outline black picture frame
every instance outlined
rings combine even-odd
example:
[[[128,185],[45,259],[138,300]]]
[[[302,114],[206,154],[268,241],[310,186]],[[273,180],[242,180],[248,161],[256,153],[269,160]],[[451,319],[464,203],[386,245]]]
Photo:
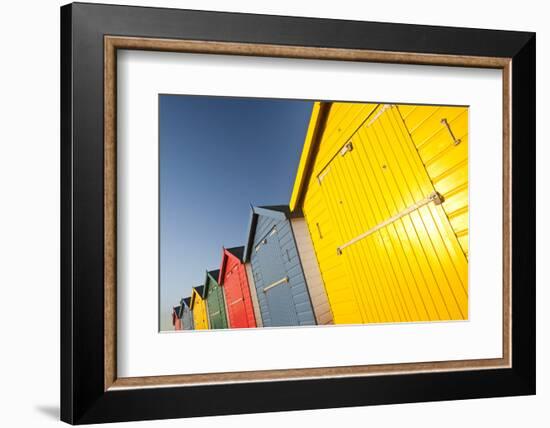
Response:
[[[75,3],[61,7],[61,420],[73,424],[78,424],[339,407],[535,394],[535,239],[535,33],[258,15]],[[433,54],[502,57],[512,58],[511,106],[512,112],[512,243],[512,368],[322,379],[242,383],[184,387],[148,388],[104,391],[104,244],[104,161],[103,140],[104,39],[107,35],[355,49]],[[211,405],[211,394],[217,394],[216,405]]]

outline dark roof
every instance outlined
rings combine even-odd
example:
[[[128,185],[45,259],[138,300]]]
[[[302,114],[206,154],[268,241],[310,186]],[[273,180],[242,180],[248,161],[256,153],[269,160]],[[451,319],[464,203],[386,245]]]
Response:
[[[186,306],[188,308],[190,308],[191,301],[191,297],[186,297],[188,298],[182,298],[180,301],[180,306],[179,317],[182,318],[184,314]]]
[[[261,206],[257,207],[260,208],[272,211],[276,211],[284,213],[288,215],[290,215],[290,210],[288,206],[289,205],[271,205],[267,206]]]
[[[245,262],[249,261],[253,244],[259,215],[263,215],[275,218],[279,220],[282,220],[290,218],[290,211],[288,205],[272,205],[268,206],[251,206],[251,215],[249,225],[249,230],[248,237],[243,260]]]
[[[245,247],[244,246],[240,246],[238,247],[226,248],[227,251],[232,254],[240,260],[242,261],[243,260]]]
[[[205,286],[204,284],[203,298],[206,298],[209,292],[209,287],[212,281],[209,277],[213,278],[215,283],[218,284],[219,276],[219,269],[216,270],[206,271]]]
[[[203,292],[204,294],[204,285],[200,285],[200,286],[193,287],[198,293],[201,297],[204,297]]]
[[[218,268],[217,270],[213,270],[206,272],[216,280],[216,282],[218,281],[219,273],[220,272]]]
[[[204,298],[204,285],[199,285],[201,286],[197,286],[193,287],[193,291],[194,290],[202,297],[200,298]],[[195,297],[195,293],[192,292],[190,299],[190,306],[189,304],[190,309],[194,309],[192,308],[194,305],[196,300]]]

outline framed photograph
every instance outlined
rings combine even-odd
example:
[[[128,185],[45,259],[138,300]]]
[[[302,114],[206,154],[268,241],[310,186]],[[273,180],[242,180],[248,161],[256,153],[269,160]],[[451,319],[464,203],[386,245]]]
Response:
[[[535,394],[535,37],[533,33],[75,3],[61,8],[61,192],[62,196],[61,367],[61,419],[75,424]]]

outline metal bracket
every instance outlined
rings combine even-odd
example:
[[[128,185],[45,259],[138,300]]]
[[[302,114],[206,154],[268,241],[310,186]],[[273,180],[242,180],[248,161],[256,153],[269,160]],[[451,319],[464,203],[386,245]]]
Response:
[[[343,156],[347,155],[345,154],[352,151],[353,150],[353,146],[352,141],[350,141],[344,145],[340,151],[340,155]]]
[[[444,197],[439,192],[435,191],[428,195],[428,197],[434,204],[435,205],[441,205],[444,201]]]
[[[460,144],[461,143],[461,139],[456,139],[455,135],[454,135],[448,122],[446,118],[442,118],[444,119],[441,119],[441,124],[445,125],[453,141],[453,145],[456,146]]]
[[[329,166],[319,174],[317,178],[319,185],[321,185],[324,178],[329,172],[330,170],[330,166]]]
[[[255,251],[258,252],[261,246],[261,245],[265,245],[267,243],[267,239],[265,238],[261,240],[255,247]]]
[[[278,285],[285,283],[287,283],[289,280],[288,276],[285,276],[285,277],[277,281],[276,281],[269,285],[264,288],[263,291],[265,293],[270,289],[275,287]]]
[[[363,239],[394,222],[428,204],[432,202],[436,205],[440,205],[444,202],[444,198],[438,191],[434,191],[422,200],[411,205],[402,211],[375,226],[338,247],[336,251],[338,255],[342,255],[343,249]]]

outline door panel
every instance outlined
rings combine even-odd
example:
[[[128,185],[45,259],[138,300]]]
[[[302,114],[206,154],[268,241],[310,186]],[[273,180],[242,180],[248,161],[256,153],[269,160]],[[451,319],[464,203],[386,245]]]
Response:
[[[238,276],[239,286],[240,293],[242,297],[241,305],[241,309],[244,319],[244,323],[246,327],[256,327],[255,318],[253,312],[252,304],[251,299],[250,292],[246,275],[244,265],[239,265],[236,270],[236,276]]]
[[[207,298],[206,302],[208,307],[208,313],[210,321],[210,328],[215,329],[220,328],[219,323],[219,308],[216,294],[210,288]]]
[[[262,274],[263,282],[263,287],[257,291],[265,294],[266,299],[273,326],[289,326],[298,325],[297,316],[290,290],[288,282],[283,282],[277,285],[271,286],[287,277],[287,273],[283,261],[276,229],[274,228],[268,235],[257,247],[257,255]]]
[[[193,315],[195,323],[195,329],[208,329],[208,323],[206,311],[206,305],[204,301],[197,296],[197,300],[194,306],[193,311]]]
[[[443,207],[459,240],[463,252],[468,256],[468,142],[468,107],[437,107],[415,106],[404,111],[400,109],[403,119],[436,190],[443,195],[445,199]]]
[[[311,185],[305,202],[306,206],[304,215],[307,223],[322,277],[335,324],[351,324],[362,323],[363,319],[355,297],[353,280],[334,249],[338,246],[341,239],[338,234],[337,227],[323,197],[321,187],[317,179]]]
[[[324,201],[336,227],[340,247],[353,241],[375,227],[383,226],[367,236],[344,248],[340,255],[353,282],[353,292],[364,322],[387,322],[466,319],[468,314],[467,285],[467,261],[443,207],[430,202],[393,221],[389,220],[422,201],[435,190],[430,178],[397,108],[388,106],[380,106],[375,119],[364,123],[353,136],[347,149],[339,151],[318,175]]]
[[[222,292],[220,286],[213,284],[210,286],[213,287],[209,290],[208,303],[209,312],[211,323],[211,329],[221,329],[226,328],[225,312]]]
[[[235,265],[226,273],[224,286],[226,291],[227,302],[228,310],[230,314],[231,324],[231,328],[241,328],[248,327],[246,316],[244,297],[242,292],[239,275],[238,274],[239,270],[238,265]]]

